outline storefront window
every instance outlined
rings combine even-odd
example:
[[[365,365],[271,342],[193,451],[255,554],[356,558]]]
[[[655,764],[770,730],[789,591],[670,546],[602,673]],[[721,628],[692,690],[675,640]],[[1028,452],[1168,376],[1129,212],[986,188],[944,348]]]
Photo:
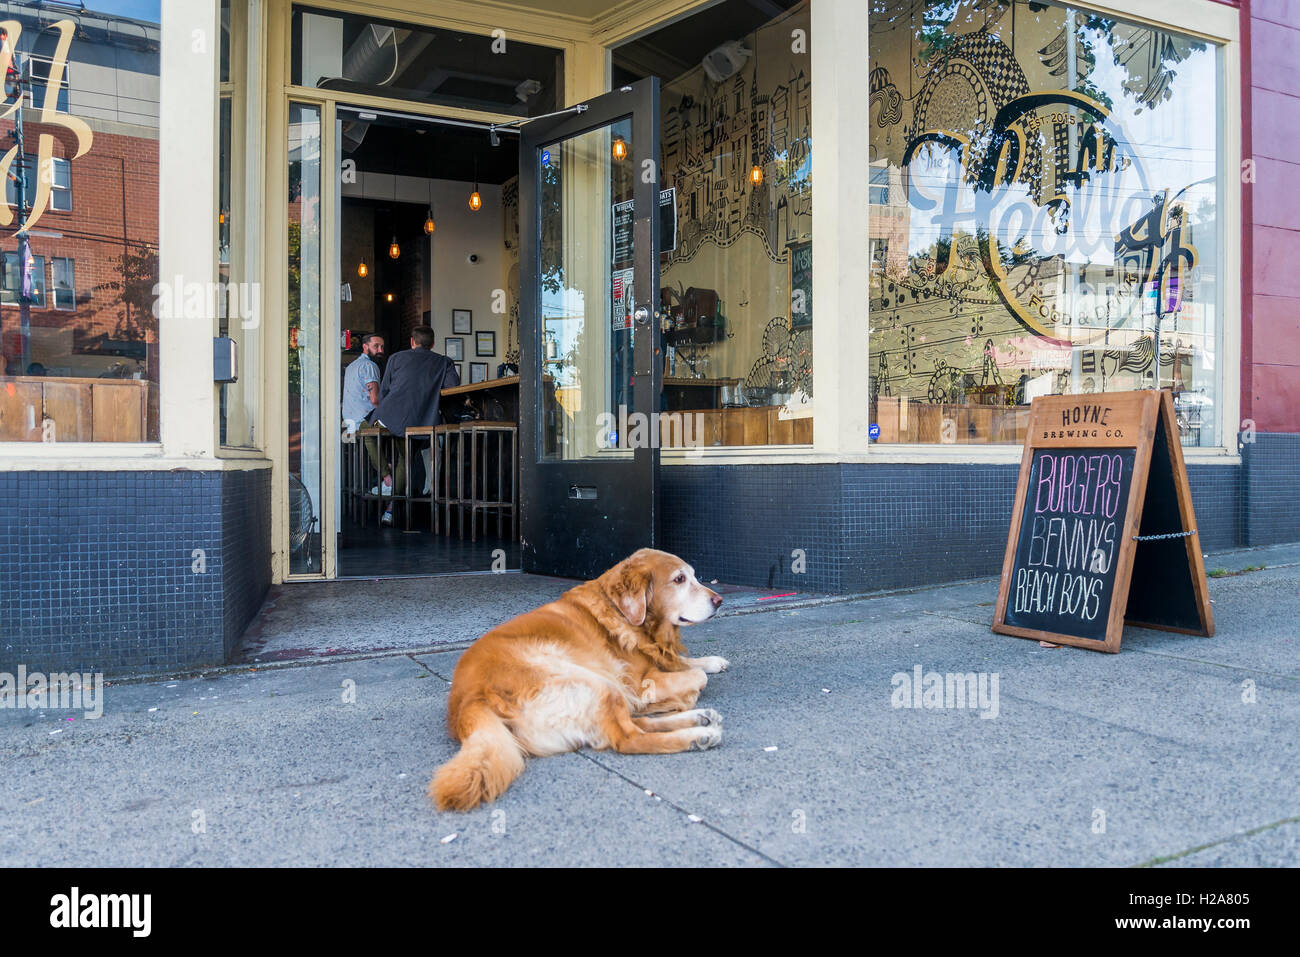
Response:
[[[661,312],[666,342],[663,410],[673,418],[659,432],[665,445],[696,447],[811,444],[813,438],[811,94],[811,59],[806,42],[810,25],[810,3],[779,3],[761,13],[751,4],[728,1],[614,52],[615,81],[636,76],[670,48],[678,60],[703,64],[664,82],[661,92],[662,215]],[[772,8],[787,8],[771,19]]]
[[[321,565],[320,513],[322,498],[321,369],[322,277],[322,137],[321,110],[317,106],[292,103],[289,118],[288,219],[287,228],[288,250],[288,411],[290,572],[319,574]]]
[[[563,53],[559,50],[520,41],[502,34],[474,34],[296,5],[293,10],[292,81],[296,85],[326,89],[342,94],[367,95],[521,116],[538,116],[563,106]]]
[[[1184,445],[1217,445],[1221,380],[1215,359],[1221,338],[1217,48],[1208,42],[1054,3],[1018,0],[874,0],[870,30],[871,417],[881,443],[1020,443],[1024,438],[1029,404],[1036,395],[1172,388]]]
[[[160,10],[158,0],[99,0],[92,10],[70,4],[9,2],[0,29],[0,65],[6,78],[0,103],[0,171],[5,181],[4,203],[0,204],[0,442],[158,441],[158,326],[154,306],[157,277]]]
[[[259,318],[258,286],[246,280],[247,235],[244,225],[246,171],[244,141],[246,119],[245,68],[247,0],[221,0],[222,23],[220,57],[221,79],[218,98],[218,259],[217,335],[232,338],[237,347],[239,374],[237,382],[221,384],[219,396],[219,422],[220,444],[225,447],[258,448],[261,440],[256,431],[260,375],[261,324]]]

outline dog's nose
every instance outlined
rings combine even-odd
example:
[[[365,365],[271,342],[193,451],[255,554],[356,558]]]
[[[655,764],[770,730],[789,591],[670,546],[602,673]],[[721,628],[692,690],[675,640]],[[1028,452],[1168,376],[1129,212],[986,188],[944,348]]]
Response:
[[[720,607],[723,602],[723,598],[719,595],[714,593],[711,600],[714,608]]]

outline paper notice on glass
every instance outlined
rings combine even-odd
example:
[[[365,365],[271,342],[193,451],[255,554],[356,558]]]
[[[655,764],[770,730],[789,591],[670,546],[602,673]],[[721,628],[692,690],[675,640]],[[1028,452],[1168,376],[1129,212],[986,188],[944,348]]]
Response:
[[[634,301],[632,293],[633,281],[633,268],[615,270],[612,272],[611,307],[611,328],[615,331],[632,329],[632,306]]]

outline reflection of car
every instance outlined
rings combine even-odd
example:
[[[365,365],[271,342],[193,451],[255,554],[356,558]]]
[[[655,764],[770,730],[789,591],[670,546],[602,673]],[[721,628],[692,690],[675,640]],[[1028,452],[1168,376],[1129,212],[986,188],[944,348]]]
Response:
[[[1199,430],[1212,428],[1213,421],[1213,399],[1202,391],[1184,391],[1174,395],[1174,407],[1180,433],[1184,436],[1196,432],[1199,445]]]

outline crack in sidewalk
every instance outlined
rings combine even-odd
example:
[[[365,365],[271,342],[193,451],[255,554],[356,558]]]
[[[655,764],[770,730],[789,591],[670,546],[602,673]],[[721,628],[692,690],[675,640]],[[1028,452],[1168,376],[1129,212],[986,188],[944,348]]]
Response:
[[[600,761],[586,750],[582,749],[573,753],[585,759],[608,773],[617,777],[645,794],[649,792],[657,796],[667,805],[689,820],[694,817],[693,823],[707,828],[728,841],[777,867],[785,868],[786,865],[719,827],[694,814],[666,796],[653,791],[614,768]]]
[[[1158,856],[1142,863],[1130,865],[1135,868],[1146,868],[1172,862],[1209,849],[1238,841],[1242,839],[1292,823],[1300,823],[1300,816],[1286,818],[1179,852],[1164,856]]]

